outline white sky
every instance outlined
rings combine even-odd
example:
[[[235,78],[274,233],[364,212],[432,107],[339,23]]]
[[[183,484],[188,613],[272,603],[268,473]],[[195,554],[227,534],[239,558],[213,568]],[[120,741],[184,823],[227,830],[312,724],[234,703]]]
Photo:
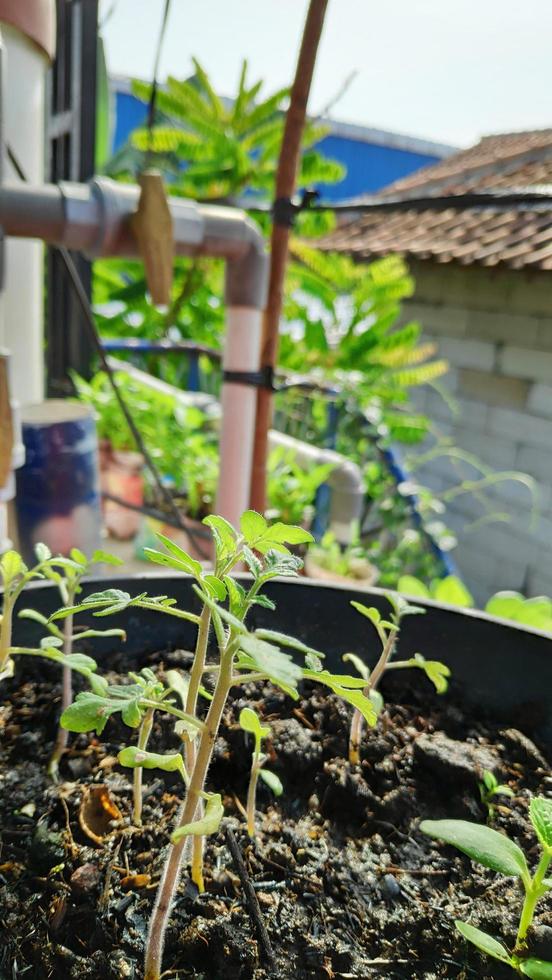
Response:
[[[309,107],[316,114],[331,100],[352,70],[359,72],[332,114],[335,118],[458,145],[469,145],[485,133],[548,127],[552,125],[552,0],[352,0],[330,0]],[[234,94],[243,56],[249,60],[251,81],[266,80],[266,92],[291,83],[307,0],[173,0],[161,64],[161,79],[168,73],[183,78],[190,74],[192,54],[199,58],[220,94]],[[120,74],[150,78],[164,0],[101,0],[101,17],[113,11],[104,28],[109,71]]]

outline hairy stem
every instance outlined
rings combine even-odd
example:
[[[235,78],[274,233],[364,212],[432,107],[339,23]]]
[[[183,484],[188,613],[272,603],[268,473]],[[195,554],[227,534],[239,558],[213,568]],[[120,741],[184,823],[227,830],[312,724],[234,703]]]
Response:
[[[200,617],[194,660],[190,674],[190,680],[185,709],[188,714],[195,716],[197,709],[197,701],[205,664],[211,618],[210,609],[205,606]],[[195,835],[192,842],[191,875],[200,892],[204,892],[203,865],[204,838]],[[190,774],[195,766],[195,740],[188,739],[185,750],[185,756],[187,769]],[[195,819],[200,819],[203,814],[203,801],[199,799]]]
[[[142,824],[142,779],[143,769],[140,765],[134,769],[133,784],[133,824],[139,828]],[[154,715],[154,708],[149,708],[144,715],[140,726],[138,738],[138,749],[143,751],[146,750],[152,728]]]
[[[253,757],[248,790],[246,810],[247,814],[247,829],[250,837],[254,839],[256,831],[255,814],[256,792],[259,775],[262,764],[260,754],[256,748]]]
[[[368,684],[362,691],[367,698],[375,689],[387,667],[394,650],[396,639],[397,631],[393,630],[387,636],[379,659],[370,676]],[[364,727],[364,718],[359,710],[355,709],[351,724],[349,743],[349,763],[356,765],[360,764],[360,748]]]
[[[183,826],[194,820],[200,795],[203,791],[206,777],[223,712],[231,685],[232,665],[232,656],[227,647],[221,658],[221,669],[202,733],[199,742],[185,802],[180,814],[178,826]],[[170,845],[150,922],[146,950],[144,980],[159,980],[160,976],[165,937],[171,907],[180,877],[182,856],[188,838],[182,838],[178,843]]]
[[[6,592],[4,594],[2,615],[0,626],[0,672],[5,667],[9,656],[11,644],[13,608],[14,602],[13,598]]]
[[[49,761],[47,772],[53,780],[57,782],[60,761],[67,747],[70,733],[58,723],[58,728],[55,745]],[[62,686],[61,715],[72,702],[73,696],[72,671],[70,665],[64,664],[62,670]],[[63,652],[65,656],[70,656],[72,652],[73,634],[73,616],[69,615],[64,622],[63,633]],[[68,597],[67,605],[72,605],[74,601],[74,593]]]
[[[542,895],[541,887],[542,883],[552,859],[552,853],[543,853],[538,866],[529,886],[526,886],[526,892],[517,935],[516,943],[516,947],[522,946],[526,945],[526,937],[533,920],[536,905],[539,899]]]

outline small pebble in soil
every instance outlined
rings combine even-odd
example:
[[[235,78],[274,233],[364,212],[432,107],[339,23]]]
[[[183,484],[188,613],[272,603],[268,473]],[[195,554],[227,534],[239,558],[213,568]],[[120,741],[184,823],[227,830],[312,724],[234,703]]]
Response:
[[[87,862],[76,869],[72,874],[70,880],[71,891],[75,897],[82,897],[91,896],[99,886],[101,879],[101,872],[97,864],[91,862]]]
[[[414,743],[414,762],[442,780],[456,785],[461,784],[476,787],[484,771],[490,771],[499,779],[501,775],[501,763],[498,754],[489,746],[481,746],[466,742],[462,742],[451,739],[441,731],[431,735],[425,734],[418,737]]]

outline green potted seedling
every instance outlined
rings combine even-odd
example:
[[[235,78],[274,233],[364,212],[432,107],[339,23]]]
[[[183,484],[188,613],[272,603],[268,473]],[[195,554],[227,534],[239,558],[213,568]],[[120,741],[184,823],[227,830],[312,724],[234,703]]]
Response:
[[[541,848],[541,854],[536,868],[531,875],[525,855],[516,843],[503,834],[491,828],[462,820],[425,820],[419,825],[422,832],[457,848],[474,861],[500,874],[519,879],[524,890],[524,898],[514,947],[510,950],[493,936],[466,922],[458,920],[454,924],[465,939],[486,955],[507,965],[520,975],[537,980],[552,980],[552,963],[531,956],[528,947],[528,933],[533,923],[537,904],[552,888],[552,880],[546,876],[552,859],[552,800],[537,796],[531,800],[529,812],[530,818]]]
[[[255,806],[257,786],[259,777],[265,782],[276,796],[280,796],[283,791],[282,783],[277,775],[264,767],[267,757],[262,751],[262,740],[270,736],[270,726],[262,725],[258,715],[250,708],[246,707],[241,710],[239,720],[240,727],[246,732],[252,735],[254,739],[254,746],[246,806],[247,824],[248,833],[251,838],[255,837],[256,830],[255,815]]]

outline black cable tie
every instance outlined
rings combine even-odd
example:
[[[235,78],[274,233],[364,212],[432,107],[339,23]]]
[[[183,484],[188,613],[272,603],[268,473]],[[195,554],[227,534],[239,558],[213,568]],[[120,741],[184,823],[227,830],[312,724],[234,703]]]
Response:
[[[281,197],[276,199],[273,204],[272,211],[272,215],[274,224],[290,228],[294,226],[297,215],[301,212],[309,209],[312,205],[320,196],[318,190],[311,188],[303,190],[299,198]]]
[[[223,383],[232,383],[239,384],[261,388],[274,392],[278,390],[274,383],[274,371],[272,367],[266,367],[258,371],[246,371],[224,370],[222,374]]]

